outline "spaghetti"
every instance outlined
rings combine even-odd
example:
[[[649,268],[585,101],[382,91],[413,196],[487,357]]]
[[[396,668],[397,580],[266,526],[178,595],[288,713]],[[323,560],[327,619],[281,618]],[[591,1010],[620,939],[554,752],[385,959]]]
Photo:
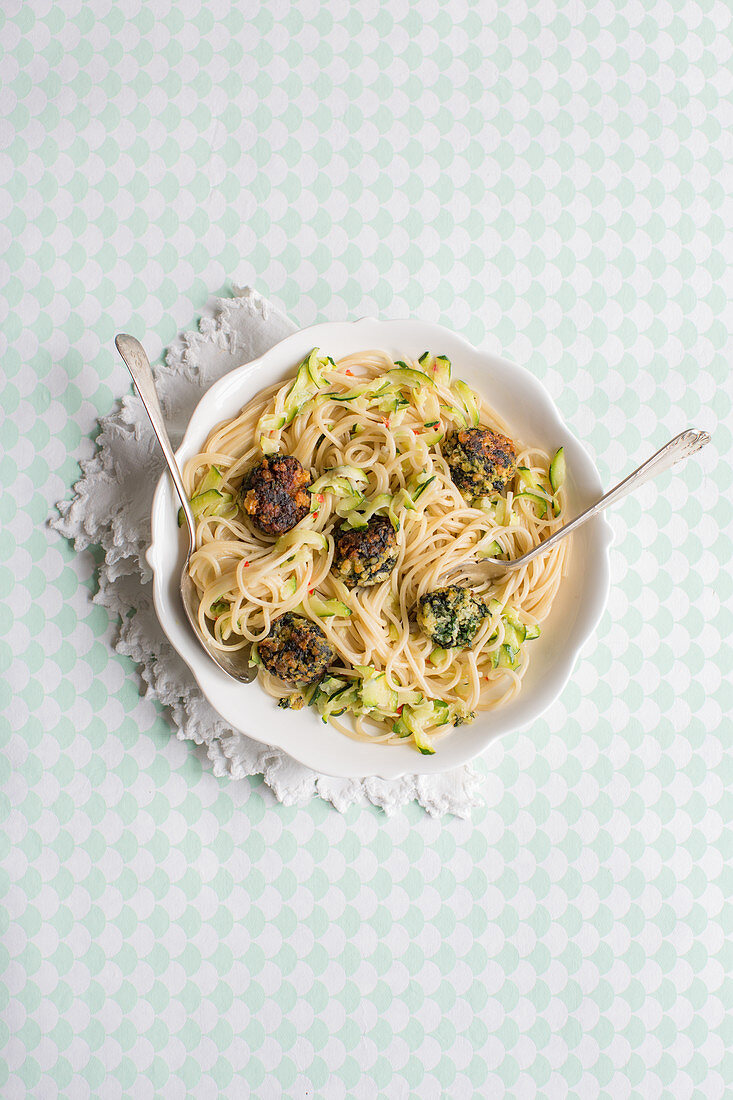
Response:
[[[215,647],[237,649],[263,641],[277,618],[292,611],[318,624],[337,656],[321,686],[286,685],[261,667],[258,675],[263,688],[284,706],[315,702],[321,714],[348,736],[374,742],[401,743],[410,738],[422,752],[434,752],[434,742],[480,710],[501,705],[518,693],[529,662],[532,638],[537,636],[562,579],[568,540],[523,568],[472,588],[487,611],[469,648],[442,649],[416,625],[415,609],[421,597],[440,588],[442,573],[454,564],[486,557],[517,557],[548,537],[565,520],[561,462],[537,448],[516,443],[517,470],[503,491],[468,500],[457,487],[441,448],[450,434],[474,424],[510,436],[510,430],[488,404],[452,376],[448,360],[426,354],[416,361],[395,361],[382,350],[352,354],[335,363],[313,350],[292,379],[262,391],[234,418],[218,426],[184,468],[184,483],[197,515],[197,544],[189,570],[200,594],[199,622]],[[269,453],[295,456],[314,480],[310,511],[287,535],[265,535],[240,505],[242,478]],[[397,535],[397,561],[387,578],[371,587],[349,587],[333,572],[334,534],[342,524],[361,523],[370,513],[388,515]]]

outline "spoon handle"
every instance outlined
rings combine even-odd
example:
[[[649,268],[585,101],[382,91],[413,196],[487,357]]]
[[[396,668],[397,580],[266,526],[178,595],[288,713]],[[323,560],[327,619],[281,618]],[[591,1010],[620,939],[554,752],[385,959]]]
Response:
[[[115,339],[116,346],[131,375],[132,379],[150,419],[155,434],[162,450],[181,503],[188,528],[192,550],[195,545],[196,525],[180,472],[166,428],[148,356],[139,341],[133,336],[126,334],[118,334]]]
[[[561,527],[546,540],[516,560],[507,564],[507,569],[512,569],[525,564],[549,550],[558,542],[591,518],[622,499],[645,483],[705,446],[710,440],[710,436],[704,431],[687,430],[672,439],[638,468],[591,506],[571,521]]]

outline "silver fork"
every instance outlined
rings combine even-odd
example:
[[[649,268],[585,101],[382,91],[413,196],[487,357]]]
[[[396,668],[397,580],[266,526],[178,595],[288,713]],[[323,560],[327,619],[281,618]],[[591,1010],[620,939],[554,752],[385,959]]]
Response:
[[[473,584],[496,578],[508,572],[518,569],[552,549],[558,543],[590,519],[622,499],[642,485],[678,462],[691,456],[710,441],[709,433],[690,429],[676,436],[622,481],[583,512],[553,533],[550,537],[526,553],[515,559],[506,561],[494,558],[483,559],[479,562],[469,560],[450,566],[440,574],[440,580],[448,580],[452,583],[463,580]]]

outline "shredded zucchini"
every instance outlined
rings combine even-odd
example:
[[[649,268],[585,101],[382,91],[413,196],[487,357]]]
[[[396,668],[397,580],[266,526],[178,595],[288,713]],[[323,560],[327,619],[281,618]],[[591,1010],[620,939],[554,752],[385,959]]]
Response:
[[[546,497],[542,496],[535,492],[521,492],[514,495],[514,500],[527,499],[531,501],[536,508],[538,518],[542,519],[546,517],[547,507],[549,502]]]
[[[227,519],[234,519],[238,513],[238,506],[234,501],[231,493],[223,493],[213,487],[192,497],[190,501],[191,510],[196,521],[202,518],[218,516]],[[182,506],[178,511],[178,526],[181,527],[186,520]]]
[[[341,488],[344,482],[349,489],[353,489],[368,482],[368,476],[362,468],[346,465],[341,465],[328,470],[309,487],[309,492],[318,493]]]
[[[452,386],[453,391],[458,395],[464,408],[467,421],[470,426],[478,426],[480,420],[480,416],[477,397],[464,381],[456,380]]]
[[[344,520],[343,527],[347,529],[361,528],[366,527],[369,520],[376,514],[389,514],[393,499],[392,495],[388,493],[379,493],[369,501],[360,494],[358,500],[348,499],[336,504],[336,513]]]
[[[309,598],[308,603],[308,607],[312,614],[319,618],[323,618],[335,616],[340,617],[349,617],[352,613],[350,609],[341,601],[335,598],[326,600],[314,595]]]
[[[564,483],[566,475],[566,462],[564,454],[564,449],[562,446],[554,455],[549,468],[549,477],[550,483],[553,493],[553,512],[555,516],[559,515],[561,510],[557,495]]]
[[[566,462],[564,454],[564,448],[561,446],[552,458],[549,469],[549,477],[551,486],[554,493],[558,491],[564,483],[566,475]]]
[[[326,536],[318,532],[307,529],[300,529],[296,528],[281,536],[276,542],[274,548],[276,554],[281,554],[292,548],[310,547],[316,550],[328,550],[328,540]]]
[[[446,386],[450,386],[451,376],[451,362],[446,356],[442,355],[435,356],[426,351],[419,357],[418,361],[424,373],[431,377],[438,384]]]
[[[304,359],[298,369],[295,380],[286,397],[284,406],[285,426],[290,424],[306,403],[316,395],[325,382],[321,371],[328,369],[329,365],[329,359],[319,355],[319,348],[314,348]]]

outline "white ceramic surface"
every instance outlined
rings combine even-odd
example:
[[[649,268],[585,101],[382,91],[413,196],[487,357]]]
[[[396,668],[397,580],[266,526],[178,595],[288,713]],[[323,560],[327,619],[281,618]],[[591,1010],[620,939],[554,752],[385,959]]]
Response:
[[[408,773],[430,774],[463,764],[481,753],[497,735],[529,725],[557,698],[569,678],[581,648],[600,620],[609,593],[609,554],[613,531],[602,516],[589,522],[572,537],[569,575],[562,585],[539,639],[532,644],[532,659],[519,696],[506,707],[480,714],[472,725],[459,727],[439,743],[435,756],[423,756],[409,746],[369,745],[346,738],[311,711],[282,711],[256,684],[238,685],[217,668],[197,642],[186,621],[177,586],[185,552],[184,539],[176,520],[178,501],[167,473],[158,484],[152,510],[152,543],[147,556],[154,573],[154,603],[165,634],[191,670],[202,691],[228,724],[262,743],[278,746],[316,771],[336,776],[395,778]],[[567,460],[569,515],[574,515],[602,493],[600,478],[589,455],[561,419],[547,392],[528,370],[477,349],[444,327],[416,320],[392,321],[364,319],[354,322],[325,323],[307,328],[285,339],[260,358],[234,370],[211,387],[197,406],[177,454],[181,465],[202,446],[213,426],[232,416],[262,388],[293,374],[298,363],[313,346],[336,358],[367,348],[384,348],[396,358],[416,357],[427,349],[450,356],[455,374],[487,397],[523,443],[539,445],[550,452],[564,445]]]

